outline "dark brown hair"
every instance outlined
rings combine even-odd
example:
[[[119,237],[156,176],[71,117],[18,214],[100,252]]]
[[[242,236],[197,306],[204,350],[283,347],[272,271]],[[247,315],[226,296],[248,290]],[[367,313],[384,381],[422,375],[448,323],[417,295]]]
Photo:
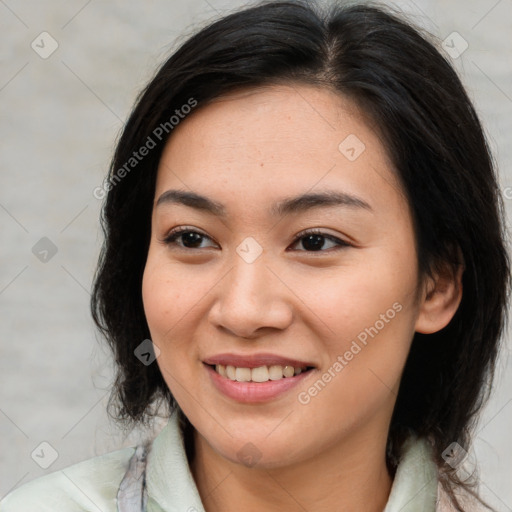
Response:
[[[442,470],[444,487],[453,495],[454,485],[462,485],[453,469],[443,462],[442,452],[454,441],[469,450],[471,428],[488,395],[505,320],[510,283],[510,265],[504,242],[503,207],[493,162],[477,115],[454,69],[422,32],[389,10],[378,6],[333,3],[325,12],[304,2],[265,2],[218,19],[187,39],[165,62],[139,96],[117,144],[111,166],[102,218],[105,240],[96,274],[91,304],[94,320],[109,342],[117,364],[117,376],[111,402],[120,421],[135,423],[147,421],[159,400],[174,408],[174,400],[156,364],[144,365],[133,355],[136,347],[150,335],[143,308],[141,286],[151,232],[151,217],[157,168],[164,144],[171,135],[170,117],[193,98],[199,106],[234,89],[281,83],[306,83],[329,88],[352,100],[373,120],[381,135],[412,209],[421,275],[430,275],[444,265],[457,265],[461,253],[465,264],[462,302],[449,325],[433,335],[415,334],[404,371],[389,433],[388,460],[391,467],[396,465],[404,438],[412,431],[431,440],[437,463]],[[155,145],[139,163],[120,178],[119,171],[151,137]],[[155,137],[155,128],[167,126],[164,136]]]

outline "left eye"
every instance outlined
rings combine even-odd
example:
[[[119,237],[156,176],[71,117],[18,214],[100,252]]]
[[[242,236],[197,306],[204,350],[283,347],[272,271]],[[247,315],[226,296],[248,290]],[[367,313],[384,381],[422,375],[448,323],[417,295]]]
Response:
[[[307,252],[318,252],[325,248],[324,245],[326,240],[334,244],[338,249],[349,246],[350,244],[331,235],[322,232],[318,230],[309,230],[311,231],[304,232],[298,235],[295,239],[292,245],[294,245],[301,242],[304,248],[305,246]]]
[[[299,234],[293,241],[292,246],[297,245],[300,241],[306,252],[325,252],[325,241],[332,243],[336,247],[341,248],[350,246],[350,244],[333,236],[318,230],[311,230]],[[180,228],[169,233],[163,241],[168,245],[174,245],[186,249],[197,249],[201,248],[201,243],[203,239],[212,240],[208,236],[196,231],[186,228]],[[177,239],[181,239],[181,243],[177,243]]]

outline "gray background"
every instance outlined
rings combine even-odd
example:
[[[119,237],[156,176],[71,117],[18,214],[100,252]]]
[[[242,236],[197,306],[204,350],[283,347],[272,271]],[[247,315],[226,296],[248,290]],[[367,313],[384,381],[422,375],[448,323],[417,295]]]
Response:
[[[89,292],[101,240],[98,220],[101,204],[91,193],[103,181],[116,137],[141,87],[178,41],[208,21],[243,4],[221,0],[73,1],[0,0],[0,168],[0,343],[0,436],[0,498],[13,488],[46,473],[99,454],[133,444],[137,433],[125,438],[104,413],[113,371],[110,356],[96,334],[88,310]],[[468,49],[453,61],[481,115],[500,168],[500,178],[510,220],[512,203],[512,146],[510,142],[512,115],[512,0],[447,1],[407,0],[393,3],[442,40],[456,31],[468,42]],[[509,339],[501,357],[494,394],[480,422],[473,455],[478,459],[482,478],[482,493],[499,510],[512,510],[512,378]],[[32,253],[34,245],[43,237],[50,239],[58,251],[45,262]],[[45,30],[59,43],[56,51],[45,60],[30,47],[34,39],[40,53],[50,49],[50,40],[37,37]],[[39,444],[47,441],[59,454],[49,469],[42,469],[30,456],[44,464],[51,462],[53,450]],[[462,49],[462,41],[451,38],[456,49]]]

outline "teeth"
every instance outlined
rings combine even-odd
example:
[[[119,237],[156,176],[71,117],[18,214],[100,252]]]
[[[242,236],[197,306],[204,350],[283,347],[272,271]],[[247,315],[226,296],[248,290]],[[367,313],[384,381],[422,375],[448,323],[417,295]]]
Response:
[[[269,376],[270,380],[278,380],[284,377],[283,368],[284,367],[276,365],[274,366],[270,366],[269,369]]]
[[[231,380],[236,380],[235,373],[235,367],[233,366],[228,366],[230,365],[226,366],[226,377],[230,379]],[[221,366],[223,365],[218,365]]]
[[[255,382],[265,382],[269,380],[269,371],[267,367],[265,366],[261,366],[263,367],[253,368],[251,371],[251,380]]]
[[[294,375],[294,368],[291,366],[285,366],[283,369],[283,373],[284,377],[293,377]]]
[[[270,366],[263,366],[255,368],[250,368],[236,367],[229,365],[216,365],[215,368],[216,372],[222,376],[234,381],[243,382],[266,382],[270,380],[279,380],[283,378],[289,378],[299,374],[307,369],[299,367],[274,365]]]
[[[235,373],[236,381],[241,382],[249,382],[251,379],[251,369],[247,368],[240,368],[236,367]]]

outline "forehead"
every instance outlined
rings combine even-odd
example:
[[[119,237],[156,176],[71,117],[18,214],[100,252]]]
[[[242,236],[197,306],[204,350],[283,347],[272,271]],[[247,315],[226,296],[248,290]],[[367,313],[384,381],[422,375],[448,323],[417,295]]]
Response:
[[[276,85],[253,89],[239,90],[215,99],[206,105],[200,106],[174,129],[164,149],[158,170],[156,198],[168,188],[190,189],[202,194],[217,197],[236,197],[244,201],[257,197],[272,200],[268,195],[283,196],[287,192],[303,193],[314,188],[337,187],[355,195],[378,193],[380,188],[390,187],[399,195],[403,195],[386,150],[371,122],[351,101],[328,89],[301,85]]]

